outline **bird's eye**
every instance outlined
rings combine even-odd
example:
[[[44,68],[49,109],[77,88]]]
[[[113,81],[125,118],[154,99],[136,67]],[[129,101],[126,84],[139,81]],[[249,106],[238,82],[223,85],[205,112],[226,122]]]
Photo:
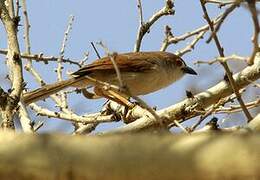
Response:
[[[176,65],[179,66],[179,67],[183,65],[183,62],[179,59],[176,60]]]

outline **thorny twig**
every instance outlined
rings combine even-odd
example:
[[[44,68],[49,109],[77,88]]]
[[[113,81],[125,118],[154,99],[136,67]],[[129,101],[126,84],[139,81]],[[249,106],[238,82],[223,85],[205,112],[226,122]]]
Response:
[[[15,129],[14,125],[13,116],[16,111],[17,107],[23,88],[23,82],[22,63],[20,55],[20,51],[19,46],[18,39],[17,35],[18,25],[17,21],[15,21],[14,16],[15,12],[14,11],[13,1],[7,0],[9,1],[0,1],[0,18],[3,24],[7,34],[7,43],[8,47],[7,60],[7,64],[9,71],[9,76],[11,81],[12,87],[10,93],[5,93],[2,89],[0,96],[3,94],[8,94],[6,98],[6,102],[0,102],[0,114],[3,120],[1,125],[4,130],[12,129],[13,130]]]

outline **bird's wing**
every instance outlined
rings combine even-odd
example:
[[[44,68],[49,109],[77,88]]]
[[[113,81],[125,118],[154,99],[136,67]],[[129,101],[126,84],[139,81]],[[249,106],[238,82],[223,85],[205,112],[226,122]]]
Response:
[[[139,53],[135,53],[115,54],[114,59],[118,68],[119,68],[120,72],[141,72],[148,71],[154,68],[157,64],[151,59],[160,58],[154,54],[152,57],[150,53],[141,52]],[[97,60],[90,64],[83,67],[77,71],[71,74],[71,75],[76,77],[81,76],[89,75],[93,72],[102,71],[106,71],[107,73],[111,72],[115,72],[115,68],[110,58],[111,57],[105,57],[98,60]]]

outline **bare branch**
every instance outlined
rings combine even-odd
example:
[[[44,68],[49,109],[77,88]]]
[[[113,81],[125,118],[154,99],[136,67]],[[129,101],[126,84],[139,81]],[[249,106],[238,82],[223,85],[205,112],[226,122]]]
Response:
[[[238,0],[205,0],[205,4],[206,3],[218,4],[220,8],[227,5],[236,3]]]
[[[220,57],[213,59],[215,60],[208,61],[204,61],[200,60],[195,62],[194,64],[199,64],[197,65],[202,64],[206,64],[211,65],[218,62],[222,61],[226,62],[232,60],[236,60],[245,61],[245,62],[247,61],[247,57],[240,56],[235,54],[232,55],[224,57]]]
[[[247,3],[248,1],[248,6],[251,13],[252,21],[253,19],[254,29],[254,33],[252,39],[253,47],[253,51],[248,61],[248,64],[251,65],[254,63],[253,61],[256,54],[256,53],[260,51],[258,39],[259,34],[260,30],[259,24],[258,15],[256,7],[256,0],[248,0]]]
[[[231,12],[233,12],[233,9],[234,11],[237,6],[238,8],[242,0],[236,0],[236,1],[232,3],[233,4],[229,6],[225,11],[220,19],[218,23],[216,23],[216,25],[214,29],[214,32],[212,32],[210,37],[209,38],[206,42],[208,43],[212,40],[213,34],[217,33],[219,30],[224,21]]]
[[[230,83],[234,93],[236,94],[238,101],[240,104],[242,108],[244,113],[248,120],[249,122],[252,118],[252,117],[246,107],[242,99],[236,84],[235,83],[234,78],[233,80],[232,74],[229,68],[227,63],[224,61],[222,61],[221,64],[224,68],[228,77]],[[207,22],[208,23],[213,36],[213,38],[214,40],[219,53],[220,57],[225,57],[224,53],[224,49],[223,49],[217,36],[217,33],[214,33],[214,26],[212,23],[212,22],[209,17],[205,4],[204,0],[200,0],[200,2],[204,15],[204,17]]]
[[[231,114],[229,113],[234,113],[238,112],[243,111],[240,105],[232,105],[228,107],[225,107],[219,108],[214,111],[214,113],[226,113]],[[250,102],[246,103],[245,106],[249,109],[255,108],[260,106],[260,99],[257,99],[257,100]]]
[[[169,45],[173,44],[177,44],[178,42],[183,41],[193,36],[197,36],[203,32],[207,32],[209,30],[209,26],[208,24],[201,27],[189,32],[187,32],[179,36],[174,36],[172,32],[171,33],[171,28],[168,26],[165,27],[165,38],[162,44],[160,51],[165,51]],[[215,18],[212,23],[214,24],[218,23],[223,15],[224,14],[221,14]]]
[[[92,46],[98,58],[101,59],[101,57],[96,48],[93,42],[91,42],[91,46]]]
[[[108,122],[112,122],[116,120],[113,117],[113,115],[108,115],[104,116],[99,113],[91,115],[79,116],[73,113],[55,112],[39,106],[34,103],[32,103],[28,106],[37,113],[37,115],[45,116],[50,117],[57,118],[70,121],[72,122],[83,123],[95,123]]]
[[[19,0],[16,0],[16,6],[15,13],[15,17],[18,17],[19,15],[19,10],[21,6],[20,7]]]
[[[21,125],[24,132],[33,133],[34,131],[33,127],[30,125],[32,121],[26,108],[24,103],[22,102],[20,102],[19,107],[19,113]],[[25,33],[24,36],[26,49],[26,53],[29,54],[30,54],[30,47],[29,30],[30,27],[29,22],[29,18],[27,12],[26,1],[24,0],[22,0],[22,4],[24,17],[24,29]],[[19,1],[17,1],[17,9],[16,7],[17,13],[16,11],[18,17],[19,9]],[[31,65],[31,61],[29,59],[27,63]]]
[[[205,91],[198,94],[193,98],[189,98],[167,108],[157,111],[157,113],[160,117],[167,124],[173,123],[173,120],[177,120],[181,123],[197,115],[198,114],[192,110],[197,109],[205,109],[210,106],[218,102],[220,99],[231,95],[233,92],[231,85],[224,80]],[[234,80],[237,85],[239,89],[243,88],[250,84],[250,83],[247,79],[254,81],[260,78],[260,74],[259,70],[260,66],[260,55],[257,54],[254,65],[247,67],[243,70],[237,74],[233,75]],[[113,130],[106,133],[118,133],[135,132],[140,131],[144,129],[151,128],[158,125],[158,124],[153,117],[147,117],[144,111],[143,113],[143,117],[131,123]]]
[[[166,4],[165,7],[164,7],[153,15],[147,22],[143,22],[142,9],[141,3],[137,5],[139,6],[138,7],[140,15],[140,24],[139,29],[137,35],[136,43],[134,49],[135,53],[136,52],[140,51],[141,43],[143,38],[145,34],[149,32],[151,26],[159,19],[163,16],[169,15],[173,15],[175,11],[174,11],[173,7],[174,7],[172,0],[166,0]],[[141,2],[140,0],[137,2]]]
[[[48,64],[48,62],[57,62],[59,57],[51,56],[46,56],[42,54],[44,53],[34,54],[21,53],[21,58],[27,59],[34,60],[37,62],[42,62],[46,64]],[[82,65],[80,62],[80,60],[71,60],[68,58],[62,58],[62,62],[71,64],[76,65],[79,67],[83,66]],[[0,54],[2,54],[6,55],[8,51],[9,50],[4,49],[0,49]]]
[[[199,40],[203,38],[203,37],[206,32],[207,31],[203,31],[201,32],[196,36],[192,42],[188,44],[185,48],[182,49],[177,51],[175,54],[179,56],[182,56],[187,53],[193,50],[195,46],[199,41]]]
[[[62,71],[63,67],[62,64],[62,60],[64,56],[65,49],[68,38],[69,32],[70,32],[72,28],[72,24],[74,20],[74,16],[71,15],[69,19],[69,20],[68,24],[67,29],[64,34],[64,38],[63,39],[61,48],[59,57],[57,61],[58,66],[57,69],[57,75],[58,81],[62,81],[63,80],[62,75]],[[61,108],[66,108],[68,106],[67,102],[67,98],[66,94],[62,91],[59,92],[59,93],[61,100]]]
[[[28,112],[26,108],[26,107],[23,102],[20,102],[19,105],[19,115],[22,128],[23,132],[28,133],[33,133],[34,131],[34,130],[30,124],[32,122]]]
[[[10,94],[9,99],[3,107],[4,108],[0,108],[1,112],[1,115],[3,119],[2,126],[5,129],[10,129],[8,128],[14,129],[13,116],[15,110],[18,104],[23,87],[22,60],[21,62],[20,52],[17,35],[17,28],[18,24],[13,21],[12,17],[14,16],[13,7],[13,2],[11,1],[0,0],[0,17],[3,24],[5,28],[7,35],[8,52],[7,55],[7,64],[9,68],[9,75],[11,79],[12,85],[12,89]],[[10,12],[8,12],[5,2],[8,5]]]

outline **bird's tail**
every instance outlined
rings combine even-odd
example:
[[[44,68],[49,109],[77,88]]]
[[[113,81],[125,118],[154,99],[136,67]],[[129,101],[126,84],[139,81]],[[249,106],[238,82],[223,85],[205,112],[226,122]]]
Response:
[[[60,81],[52,84],[46,85],[45,85],[42,87],[32,91],[24,93],[22,97],[22,101],[27,105],[31,103],[39,100],[44,99],[51,95],[56,93],[71,86],[81,80],[81,78],[69,78],[71,79]]]

